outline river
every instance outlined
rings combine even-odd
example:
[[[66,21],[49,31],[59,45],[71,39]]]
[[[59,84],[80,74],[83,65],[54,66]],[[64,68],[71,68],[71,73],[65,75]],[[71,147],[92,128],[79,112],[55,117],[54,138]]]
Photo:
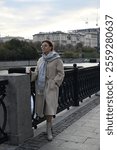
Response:
[[[83,68],[89,67],[96,66],[100,64],[98,63],[74,63],[77,64],[78,67],[85,67]],[[8,70],[0,70],[0,75],[3,75],[8,74]],[[73,65],[73,63],[64,63],[64,67],[72,67]],[[29,67],[31,67],[30,65]],[[34,67],[33,65],[32,67]],[[19,66],[18,68],[20,68]],[[21,68],[22,68],[22,67],[21,66]]]

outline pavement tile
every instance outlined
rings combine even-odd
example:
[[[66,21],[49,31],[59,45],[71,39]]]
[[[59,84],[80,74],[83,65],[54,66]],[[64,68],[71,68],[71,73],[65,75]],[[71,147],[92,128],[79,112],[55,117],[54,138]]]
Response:
[[[1,144],[0,146],[0,150],[15,150],[17,146],[13,146],[6,144]]]
[[[83,136],[95,138],[99,138],[99,134],[94,132],[85,131],[81,130],[76,130],[76,132],[72,135],[76,136],[80,135],[78,136]]]
[[[72,124],[62,132],[55,137],[53,141],[49,144],[46,145],[40,148],[42,149],[39,150],[99,150],[100,148],[100,134],[99,125],[97,127],[97,124],[99,124],[99,121],[98,119],[94,121],[94,125],[95,126],[91,127],[86,126],[87,121],[86,119],[88,116],[88,114],[83,117],[84,119],[84,121],[80,121],[82,120],[82,118],[78,120]],[[95,116],[95,113],[92,112],[95,112],[91,110],[89,113],[93,113],[94,114],[90,116]],[[57,145],[55,142],[59,141],[57,140],[62,141]],[[93,120],[92,120],[88,122],[92,124],[93,122]],[[98,107],[94,108],[96,110],[97,108]],[[99,114],[99,111],[98,112]],[[99,115],[98,116],[99,118]]]
[[[99,150],[100,142],[99,143],[100,138],[99,121],[100,123],[99,116],[100,118],[99,112],[100,114],[100,108],[98,104],[99,104],[99,98],[92,101],[91,101],[85,105],[84,104],[82,108],[80,108],[64,119],[59,122],[53,126],[54,136],[54,137],[53,141],[49,142],[48,141],[45,132],[43,132],[27,141],[22,144],[15,149],[15,147],[7,149],[7,147],[3,149],[0,148],[0,150],[95,150]]]
[[[64,143],[60,146],[61,150],[62,148],[66,148],[66,150],[69,148],[71,150],[75,150],[73,149],[80,150],[99,150],[99,146],[95,145],[87,144],[82,143],[84,144],[80,143],[70,142],[66,142]]]
[[[64,143],[64,141],[59,139],[52,139],[54,140],[50,142],[45,145],[38,150],[55,150],[60,147],[60,145]]]
[[[75,142],[84,143],[86,141],[87,137],[85,136],[79,136],[69,135],[65,135],[61,134],[63,135],[59,135],[54,139],[60,139],[66,141]]]
[[[84,143],[84,144],[97,145],[97,147],[100,143],[100,139],[94,138],[87,138],[87,139]]]

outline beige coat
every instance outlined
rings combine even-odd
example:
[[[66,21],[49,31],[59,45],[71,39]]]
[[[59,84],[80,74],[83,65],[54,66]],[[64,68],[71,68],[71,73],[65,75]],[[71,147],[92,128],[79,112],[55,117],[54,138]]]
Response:
[[[58,105],[59,86],[61,85],[64,77],[64,69],[62,60],[59,58],[56,59],[51,62],[48,62],[47,66],[46,75],[46,81],[44,93],[42,94],[37,93],[37,87],[36,90],[36,113],[41,117],[43,117],[45,115],[56,115],[56,113]],[[32,81],[37,80],[38,72],[39,61],[37,62],[37,66],[34,73],[33,71],[32,74],[31,79]]]

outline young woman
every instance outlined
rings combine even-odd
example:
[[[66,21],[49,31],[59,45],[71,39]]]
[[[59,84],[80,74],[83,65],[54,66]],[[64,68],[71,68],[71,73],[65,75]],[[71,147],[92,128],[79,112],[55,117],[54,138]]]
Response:
[[[63,63],[58,53],[54,51],[52,42],[48,40],[44,40],[42,43],[41,47],[42,51],[42,57],[38,59],[36,70],[35,68],[35,72],[30,73],[32,74],[31,77],[32,81],[36,80],[36,114],[40,117],[46,116],[47,128],[47,136],[48,140],[52,140],[53,138],[52,131],[51,133],[52,123],[52,119],[55,114],[56,116],[56,113],[58,105],[58,101],[59,87],[62,83],[64,76],[64,70]]]

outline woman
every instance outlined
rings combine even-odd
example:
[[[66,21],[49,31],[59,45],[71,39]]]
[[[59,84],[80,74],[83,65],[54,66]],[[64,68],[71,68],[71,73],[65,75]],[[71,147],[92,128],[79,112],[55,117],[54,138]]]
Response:
[[[58,53],[54,51],[52,42],[48,40],[44,40],[46,41],[43,41],[41,46],[42,50],[42,57],[38,60],[36,69],[34,73],[33,71],[31,77],[32,81],[36,80],[36,114],[40,117],[46,116],[47,128],[47,136],[48,140],[52,140],[53,138],[51,130],[52,126],[52,119],[55,114],[56,116],[56,114],[58,103],[59,86],[61,85],[64,77],[64,70],[63,63]]]

